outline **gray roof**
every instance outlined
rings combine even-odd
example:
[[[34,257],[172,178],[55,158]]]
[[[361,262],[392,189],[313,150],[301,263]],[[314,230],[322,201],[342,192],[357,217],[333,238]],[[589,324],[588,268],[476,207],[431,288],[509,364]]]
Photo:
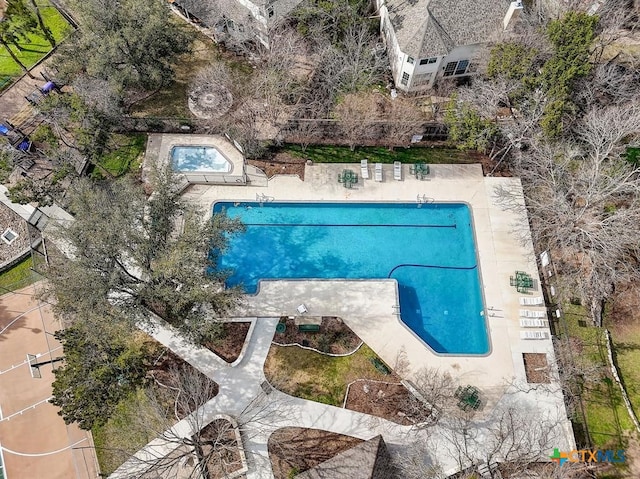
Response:
[[[361,443],[321,463],[316,467],[296,476],[297,479],[391,479],[395,477],[390,466],[390,459],[383,437],[379,435],[369,440]]]
[[[417,58],[445,55],[457,46],[470,45],[487,42],[493,33],[499,30],[510,3],[510,0],[387,0],[386,5],[401,51]]]

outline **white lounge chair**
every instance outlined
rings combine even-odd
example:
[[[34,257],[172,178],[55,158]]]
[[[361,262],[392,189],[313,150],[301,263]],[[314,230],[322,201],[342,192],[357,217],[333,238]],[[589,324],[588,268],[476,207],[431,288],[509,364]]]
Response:
[[[364,179],[369,179],[368,161],[367,159],[363,159],[362,161],[361,159],[361,177]]]
[[[525,306],[539,306],[543,305],[544,301],[542,297],[520,297],[520,305]]]
[[[375,181],[378,182],[382,182],[383,180],[383,167],[382,163],[376,163],[375,166]]]
[[[548,316],[547,315],[546,311],[538,311],[521,309],[520,311],[519,309],[519,316],[526,318],[545,318]]]
[[[549,333],[545,331],[521,331],[520,334],[521,339],[526,340],[544,340],[549,338]]]
[[[298,313],[303,314],[308,312],[308,310],[305,304],[300,304],[297,308]]]
[[[394,165],[394,179],[397,180],[402,180],[402,163],[399,161],[395,161],[393,167]]]
[[[546,320],[539,318],[520,318],[520,326],[524,328],[534,328],[547,327],[548,325]]]

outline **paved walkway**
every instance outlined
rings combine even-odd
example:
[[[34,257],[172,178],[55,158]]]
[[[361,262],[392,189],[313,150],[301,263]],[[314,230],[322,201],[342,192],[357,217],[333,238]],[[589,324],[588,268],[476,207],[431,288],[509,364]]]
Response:
[[[197,427],[203,427],[222,413],[235,417],[241,425],[249,466],[248,479],[273,478],[267,448],[268,436],[277,428],[288,426],[316,428],[366,439],[381,433],[392,451],[404,448],[416,441],[429,445],[429,451],[442,467],[449,475],[460,469],[445,420],[426,430],[418,430],[360,413],[287,396],[277,391],[265,392],[260,385],[265,381],[263,367],[279,316],[292,314],[296,305],[303,301],[315,314],[340,316],[387,362],[394,364],[398,354],[404,349],[415,369],[428,365],[449,372],[459,381],[480,386],[488,402],[480,416],[483,426],[475,425],[470,448],[480,458],[486,443],[490,445],[489,428],[510,405],[532,416],[527,429],[551,419],[556,425],[549,431],[550,449],[573,450],[574,442],[559,388],[519,389],[526,384],[522,352],[546,353],[551,369],[555,363],[551,340],[529,341],[521,339],[518,317],[519,296],[509,284],[509,277],[516,269],[527,271],[539,280],[530,240],[524,246],[513,233],[514,227],[526,228],[527,218],[523,212],[502,209],[496,199],[496,190],[501,187],[517,191],[522,188],[516,179],[484,178],[479,165],[432,165],[429,182],[414,180],[404,166],[404,181],[392,181],[391,165],[385,165],[385,183],[366,181],[353,190],[346,190],[334,180],[344,165],[307,165],[304,182],[292,177],[277,177],[269,181],[267,188],[228,186],[196,186],[188,189],[184,197],[209,209],[212,202],[218,199],[254,201],[258,195],[266,195],[277,200],[332,201],[396,201],[411,202],[416,200],[468,202],[472,209],[485,304],[490,305],[484,312],[492,346],[491,353],[484,357],[444,356],[431,352],[399,323],[394,311],[398,304],[396,284],[389,281],[351,281],[347,290],[342,281],[262,281],[258,295],[247,296],[235,315],[258,318],[244,357],[235,368],[224,364],[209,351],[190,346],[172,331],[159,325],[153,333],[154,337],[220,385],[219,394],[199,410],[203,418]],[[136,454],[140,459],[163,457],[180,445],[159,437]],[[140,476],[140,461],[131,460],[116,471],[114,478]],[[194,432],[189,421],[184,419],[172,428],[170,436],[189,436]],[[351,296],[344,301],[345,290]]]

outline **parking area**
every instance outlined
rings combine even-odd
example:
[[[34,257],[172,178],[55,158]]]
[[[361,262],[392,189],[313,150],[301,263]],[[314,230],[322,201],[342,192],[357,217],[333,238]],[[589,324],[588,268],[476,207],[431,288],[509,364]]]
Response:
[[[5,479],[24,478],[40,478],[81,479],[97,477],[98,470],[91,435],[74,425],[67,426],[57,413],[58,409],[47,401],[52,395],[53,368],[59,366],[63,348],[53,335],[58,326],[48,305],[36,300],[33,296],[38,284],[0,296],[0,457],[4,466]]]

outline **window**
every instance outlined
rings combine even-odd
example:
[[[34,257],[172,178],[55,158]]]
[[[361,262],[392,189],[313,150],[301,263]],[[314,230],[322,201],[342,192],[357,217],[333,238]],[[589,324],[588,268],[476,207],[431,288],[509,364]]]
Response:
[[[407,63],[412,64],[414,64],[415,61],[413,57],[409,56],[408,58],[407,56]]]
[[[455,73],[455,75],[460,75],[465,73],[469,64],[469,60],[461,60],[460,62],[459,60]]]
[[[457,62],[449,62],[446,66],[444,72],[444,76],[461,75],[467,72],[469,65],[469,60],[461,60]]]
[[[421,59],[419,63],[421,65],[437,63],[437,57],[433,57],[429,58]]]
[[[274,15],[274,7],[272,6],[268,6],[267,9],[267,13],[269,18],[273,17]]]
[[[10,245],[18,238],[18,234],[16,232],[9,228],[7,228],[1,236],[2,240],[8,245]]]
[[[444,77],[453,75],[454,72],[456,68],[457,62],[448,62],[446,66],[444,72]]]
[[[410,78],[410,76],[408,73],[404,72],[403,71],[401,82],[402,85],[408,85],[408,82]]]

